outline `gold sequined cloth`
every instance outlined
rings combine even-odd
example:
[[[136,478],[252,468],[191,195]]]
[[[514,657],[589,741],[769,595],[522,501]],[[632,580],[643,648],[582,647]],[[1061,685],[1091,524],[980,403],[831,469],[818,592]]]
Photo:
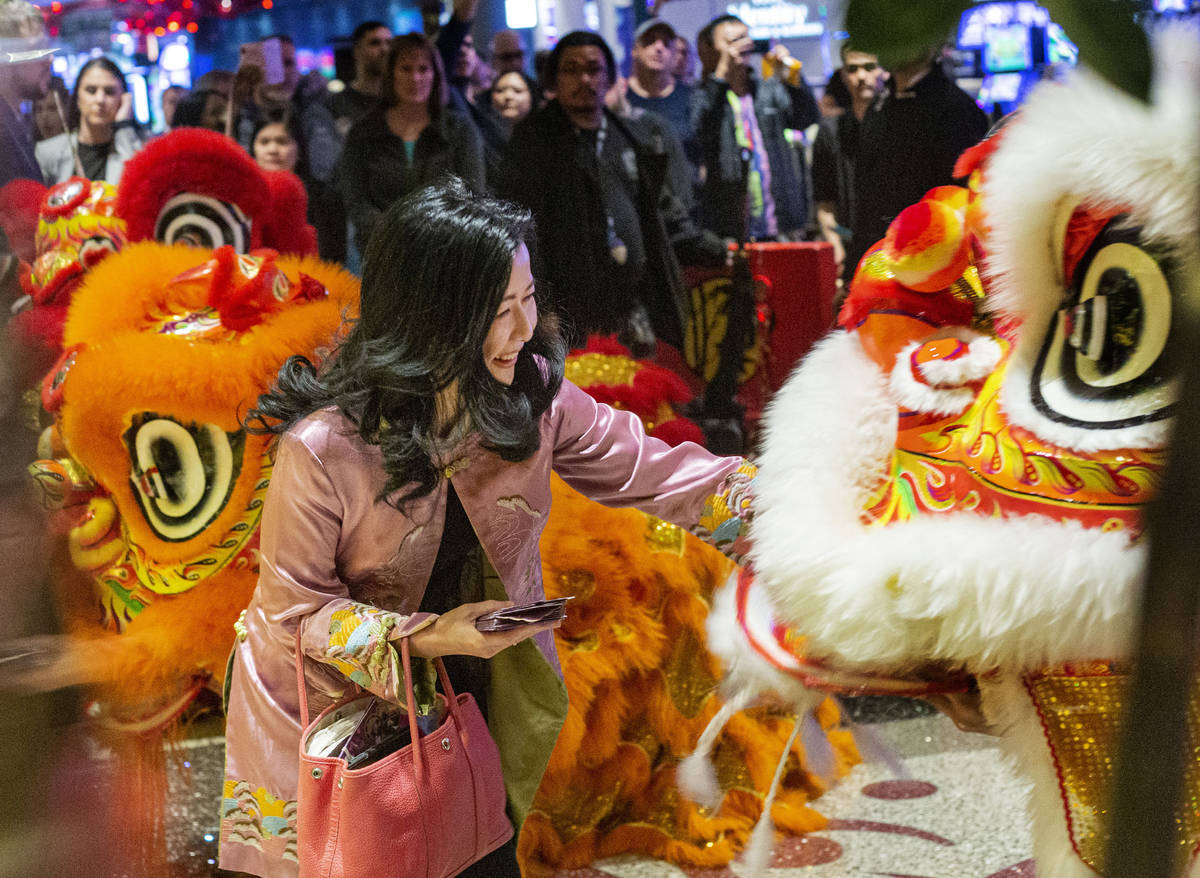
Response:
[[[1120,739],[1120,726],[1131,676],[1110,664],[1100,662],[1066,668],[1058,668],[1026,676],[1025,684],[1039,714],[1058,778],[1073,846],[1082,861],[1095,871],[1103,873],[1104,859],[1110,836],[1108,801],[1114,775],[1114,763]],[[1200,839],[1200,690],[1193,686],[1188,711],[1188,747],[1185,774],[1186,797],[1176,811],[1178,866],[1182,869]]]

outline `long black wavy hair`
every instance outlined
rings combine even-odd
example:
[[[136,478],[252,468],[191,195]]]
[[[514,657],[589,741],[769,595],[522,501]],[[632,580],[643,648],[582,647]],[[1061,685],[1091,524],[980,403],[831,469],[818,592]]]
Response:
[[[334,404],[353,423],[365,443],[381,445],[388,480],[380,497],[397,508],[434,490],[442,473],[437,464],[449,427],[464,427],[481,435],[483,446],[509,461],[525,460],[540,447],[539,421],[561,386],[566,349],[552,314],[541,313],[533,335],[520,352],[511,386],[494,379],[483,358],[483,344],[506,291],[517,247],[533,238],[531,213],[510,203],[473,193],[455,177],[409,194],[386,211],[364,254],[360,311],[340,345],[319,369],[304,356],[293,356],[282,366],[275,384],[243,419],[249,432],[281,434],[314,411]],[[436,397],[454,385],[455,410],[438,423]]]

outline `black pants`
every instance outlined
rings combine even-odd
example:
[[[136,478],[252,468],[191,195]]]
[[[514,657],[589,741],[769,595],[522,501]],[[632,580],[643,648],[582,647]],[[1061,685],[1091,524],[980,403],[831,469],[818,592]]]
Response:
[[[520,878],[520,873],[517,861],[517,835],[515,834],[510,840],[493,852],[460,873],[459,878]]]

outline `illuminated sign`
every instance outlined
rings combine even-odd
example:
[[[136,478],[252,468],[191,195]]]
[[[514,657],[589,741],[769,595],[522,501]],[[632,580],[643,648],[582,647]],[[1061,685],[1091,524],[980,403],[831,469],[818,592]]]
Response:
[[[820,21],[808,21],[809,6],[802,3],[794,3],[787,0],[747,0],[739,3],[729,3],[726,11],[740,18],[748,26],[751,37],[755,39],[784,39],[806,37],[821,37],[825,32],[825,24]]]
[[[506,22],[508,28],[515,29],[536,27],[538,20],[538,12],[536,0],[505,0]]]
[[[958,37],[958,47],[963,48],[982,48],[988,41],[988,31],[999,28],[1008,28],[1016,25],[1046,27],[1050,22],[1049,12],[1035,2],[1027,0],[1018,0],[1018,2],[992,2],[982,3],[967,10],[961,18]]]

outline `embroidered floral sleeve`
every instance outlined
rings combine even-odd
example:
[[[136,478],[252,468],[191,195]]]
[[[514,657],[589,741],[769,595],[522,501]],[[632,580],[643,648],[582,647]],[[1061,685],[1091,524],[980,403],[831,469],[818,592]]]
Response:
[[[398,642],[391,639],[401,619],[394,614],[366,604],[349,602],[330,614],[328,640],[323,659],[355,683],[389,701],[405,706],[404,675]],[[419,714],[424,714],[429,706],[433,704],[434,670],[432,663],[414,656],[412,660],[414,693]]]
[[[722,480],[717,492],[709,496],[705,501],[698,524],[692,529],[693,533],[716,547],[739,563],[749,549],[748,530],[753,518],[753,488],[758,468],[745,460],[741,465]]]

